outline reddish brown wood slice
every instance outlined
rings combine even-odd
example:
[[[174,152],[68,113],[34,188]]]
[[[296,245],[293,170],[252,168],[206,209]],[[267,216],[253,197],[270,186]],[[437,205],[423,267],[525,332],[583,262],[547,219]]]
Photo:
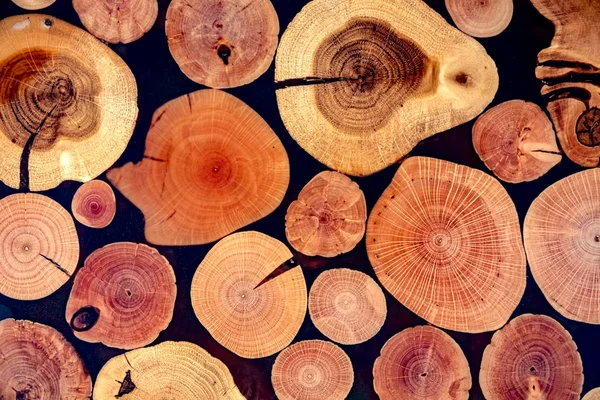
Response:
[[[76,220],[89,227],[96,228],[103,228],[109,225],[112,221],[116,212],[116,201],[114,193],[111,187],[103,181],[97,180],[92,180],[82,185],[76,192],[72,201],[72,212]]]
[[[168,261],[153,248],[145,245],[127,242],[120,242],[108,245],[93,252],[86,260],[84,266],[77,275],[66,307],[66,319],[77,337],[88,342],[102,342],[108,346],[126,349],[142,347],[154,341],[162,330],[166,329],[172,318],[176,295],[175,275]]]
[[[453,21],[459,29],[469,35],[476,37],[485,38],[495,36],[501,33],[508,27],[513,15],[513,0],[445,0],[446,7]]]

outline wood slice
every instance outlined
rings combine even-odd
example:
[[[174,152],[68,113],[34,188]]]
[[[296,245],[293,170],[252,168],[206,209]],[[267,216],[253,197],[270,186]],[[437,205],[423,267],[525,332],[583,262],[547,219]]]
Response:
[[[474,147],[479,156],[486,165],[498,178],[511,183],[517,183],[534,180],[543,175],[562,160],[562,156],[557,146],[555,135],[552,125],[544,113],[536,104],[519,100],[511,100],[500,104],[488,110],[477,119],[472,130]]]
[[[453,21],[460,30],[471,36],[482,38],[492,37],[497,35],[504,31],[508,26],[513,16],[513,0],[445,0],[446,7]]]
[[[112,221],[116,212],[116,201],[114,193],[111,187],[103,181],[97,180],[93,180],[82,185],[76,192],[72,201],[72,212],[76,220],[86,226],[93,228],[103,228],[109,225]]]
[[[155,346],[134,350],[110,359],[100,370],[94,387],[93,398],[97,400],[112,400],[119,398],[130,400],[153,400],[166,399],[189,400],[241,400],[245,399],[235,384],[233,378],[226,365],[199,346],[188,342],[175,342],[167,341]]]
[[[53,4],[56,0],[12,0],[14,4],[15,4],[20,7],[27,10],[39,10],[47,7]]]
[[[568,332],[556,321],[548,316],[525,314],[516,318],[503,328],[494,334],[491,342],[484,351],[479,378],[481,388],[486,400],[519,400],[523,399],[538,400],[578,400],[582,391],[583,377],[582,362],[575,343]]]
[[[369,259],[382,285],[406,307],[429,322],[440,327],[463,332],[476,333],[498,329],[506,323],[522,297],[526,283],[526,263],[517,211],[507,192],[497,180],[478,170],[446,161],[423,157],[412,157],[403,162],[391,183],[374,207],[368,221],[366,241]]]
[[[536,9],[555,25],[555,33],[550,46],[539,53],[536,75],[543,85],[541,92],[548,102],[547,109],[553,122],[562,148],[571,160],[584,167],[596,167],[600,160],[600,23],[600,0],[531,0]]]
[[[79,256],[79,241],[73,220],[69,213],[55,201],[43,195],[30,193],[9,195],[0,201],[0,294],[19,300],[34,300],[43,298],[53,293],[67,282],[76,269]]]
[[[458,344],[449,336],[441,330],[431,326],[419,326],[406,329],[395,335],[386,342],[381,351],[381,355],[376,359],[373,370],[374,382],[374,387],[381,400],[468,400],[472,381],[468,361]]]
[[[129,163],[120,168],[110,170],[107,174],[108,180],[142,211],[145,217],[145,237],[151,243],[162,245],[192,245],[212,242],[269,214],[278,207],[283,199],[289,183],[289,161],[282,143],[265,121],[251,108],[233,96],[218,90],[201,90],[168,102],[156,111],[146,141],[144,159],[138,164]]]
[[[278,42],[279,23],[277,14],[270,0],[172,0],[167,11],[166,32],[171,53],[178,65],[186,76],[196,82],[214,88],[230,88],[247,84],[255,80],[267,70],[272,62]]]
[[[130,43],[140,38],[151,29],[157,19],[158,11],[158,0],[73,0],[73,6],[81,21],[88,31],[98,38],[111,43]]]
[[[354,176],[370,175],[396,162],[405,155],[421,140],[470,120],[483,111],[493,98],[499,85],[496,66],[479,43],[447,24],[444,19],[420,0],[365,0],[343,1],[315,0],[308,3],[289,25],[281,40],[276,59],[275,79],[278,86],[277,99],[282,119],[291,135],[308,153],[332,169]]]
[[[333,257],[351,251],[364,236],[367,214],[364,194],[357,184],[344,175],[336,172],[324,171],[315,176],[301,191],[297,200],[291,203],[286,213],[286,236],[291,245],[298,251],[306,255],[313,256]]]
[[[272,371],[272,383],[276,394],[279,400],[334,400],[345,399],[353,386],[354,376],[351,360],[341,348],[330,342],[319,340],[306,340],[294,344],[282,351],[276,358]]]
[[[536,282],[551,305],[566,318],[594,324],[600,324],[600,228],[600,170],[593,169],[569,176],[555,183],[542,192],[533,202],[525,218],[524,229],[525,246],[531,271]]]
[[[7,400],[86,400],[91,398],[92,384],[90,376],[81,359],[71,344],[54,328],[41,324],[23,320],[15,320],[11,318],[0,321],[0,399]]]
[[[600,387],[598,388],[593,389],[586,394],[582,399],[583,400],[600,400]]]
[[[364,273],[344,268],[337,268],[323,272],[319,275],[311,287],[308,305],[310,316],[316,328],[327,337],[336,342],[347,345],[361,343],[370,339],[379,332],[385,321],[387,313],[386,301],[382,290],[374,280]]]
[[[234,353],[245,358],[255,358],[266,357],[278,352],[290,344],[298,332],[306,314],[307,300],[306,285],[301,267],[293,264],[292,255],[288,248],[281,242],[261,233],[252,231],[233,234],[219,241],[208,253],[196,271],[191,285],[191,298],[194,311],[200,322],[219,343]]]

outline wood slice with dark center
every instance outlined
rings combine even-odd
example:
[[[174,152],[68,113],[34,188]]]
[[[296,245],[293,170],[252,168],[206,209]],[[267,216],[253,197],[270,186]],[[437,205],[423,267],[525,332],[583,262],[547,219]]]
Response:
[[[103,181],[97,180],[92,180],[84,184],[78,189],[73,197],[71,206],[74,217],[81,223],[86,226],[94,228],[103,228],[109,225],[112,221],[116,212],[116,201],[114,193],[111,187]]]
[[[509,24],[513,15],[513,0],[445,0],[446,7],[453,21],[460,30],[471,36],[485,38],[495,36],[503,32]]]

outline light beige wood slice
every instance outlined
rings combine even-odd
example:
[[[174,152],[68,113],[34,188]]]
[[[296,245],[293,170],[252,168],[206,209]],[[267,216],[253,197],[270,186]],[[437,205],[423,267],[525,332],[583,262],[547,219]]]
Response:
[[[84,225],[93,228],[103,228],[109,225],[114,218],[116,211],[116,201],[114,193],[111,187],[103,181],[97,180],[93,180],[83,184],[76,192],[73,198],[71,207],[74,218]]]
[[[586,394],[582,399],[583,400],[600,400],[600,387],[598,388],[593,389]]]
[[[16,5],[24,9],[29,10],[39,10],[47,7],[53,4],[56,0],[12,0]]]
[[[373,208],[368,221],[366,240],[369,259],[382,285],[405,306],[429,322],[442,328],[471,333],[483,332],[498,329],[507,322],[523,295],[526,283],[526,262],[518,217],[515,206],[505,189],[496,179],[478,170],[446,161],[423,157],[411,157],[402,163],[391,183]]]
[[[446,7],[453,21],[460,30],[471,36],[482,38],[486,38],[495,36],[501,33],[508,27],[513,15],[513,0],[445,0]]]

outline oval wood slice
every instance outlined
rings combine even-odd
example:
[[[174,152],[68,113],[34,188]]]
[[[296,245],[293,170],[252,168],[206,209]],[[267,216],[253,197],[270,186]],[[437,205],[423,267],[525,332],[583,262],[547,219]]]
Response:
[[[600,324],[600,239],[600,170],[593,169],[569,176],[555,183],[546,189],[534,200],[527,213],[524,225],[524,237],[528,260],[533,277],[549,302],[557,311],[567,318],[593,324]]]
[[[492,37],[501,33],[508,27],[513,15],[513,0],[445,0],[446,7],[453,21],[460,30],[471,36],[482,38]]]
[[[120,242],[108,245],[93,252],[86,260],[84,266],[76,276],[66,307],[66,319],[77,338],[89,342],[101,342],[108,346],[126,349],[138,348],[152,343],[162,330],[166,329],[172,319],[177,290],[174,272],[168,261],[155,249],[145,245],[128,242]]]
[[[0,321],[0,399],[11,400],[27,400],[31,399],[56,400],[87,400],[91,397],[92,389],[91,377],[81,359],[71,344],[54,328],[34,322],[10,318]]]
[[[188,342],[175,342],[167,341],[155,346],[134,350],[112,358],[103,366],[98,375],[94,388],[93,396],[94,400],[113,400],[117,398],[132,400],[165,399],[190,400],[241,400],[245,399],[235,384],[233,378],[226,365],[199,346]]]
[[[12,188],[38,191],[53,188],[65,180],[87,181],[101,174],[119,158],[131,137],[137,116],[137,88],[134,76],[121,58],[106,46],[84,31],[63,21],[47,15],[30,14],[6,18],[0,22],[0,29],[3,33],[3,44],[0,48],[0,69],[4,77],[0,81],[0,145],[2,160],[0,167],[0,180]]]
[[[583,377],[582,362],[575,343],[568,332],[556,321],[548,316],[525,314],[516,318],[503,328],[494,334],[491,342],[484,351],[479,378],[481,388],[486,399],[491,400],[543,399],[548,400],[578,400],[582,391]]]
[[[498,86],[498,76],[495,64],[480,44],[447,24],[444,19],[420,0],[366,0],[344,1],[314,0],[307,4],[289,25],[281,40],[276,59],[277,100],[282,119],[291,135],[308,153],[329,167],[343,173],[359,176],[372,174],[394,163],[407,154],[419,141],[476,117],[492,101]]]
[[[172,0],[167,11],[166,32],[171,53],[184,74],[194,81],[213,88],[231,88],[247,84],[255,80],[267,70],[272,62],[278,42],[279,23],[277,14],[270,0]]]
[[[536,104],[519,100],[511,100],[500,104],[488,110],[477,119],[472,130],[473,145],[479,156],[486,165],[498,178],[507,182],[516,183],[535,180],[544,174],[561,161],[562,155],[556,144],[555,134],[551,123],[544,113]]]
[[[72,201],[72,212],[76,220],[86,226],[93,228],[103,228],[109,225],[112,221],[116,212],[116,201],[114,193],[111,187],[103,181],[97,180],[93,180],[82,185],[76,192]]]
[[[14,4],[15,4],[20,7],[27,10],[39,10],[47,7],[53,4],[56,0],[12,0]]]
[[[478,170],[446,161],[423,157],[411,157],[402,163],[392,182],[375,205],[369,217],[366,240],[369,259],[382,285],[405,306],[429,322],[440,327],[463,332],[476,333],[498,329],[506,323],[522,297],[526,283],[526,262],[518,217],[514,204],[506,191],[496,179]]]
[[[334,400],[345,399],[352,387],[354,376],[351,360],[341,348],[330,342],[319,340],[306,340],[294,344],[283,350],[276,358],[272,371],[272,383],[276,394],[279,400]]]
[[[555,33],[550,46],[539,53],[536,75],[543,85],[541,91],[548,103],[547,109],[556,130],[562,149],[571,160],[584,167],[597,167],[600,160],[600,23],[600,2],[596,0],[531,0],[536,9],[555,25]]]
[[[381,355],[375,360],[373,371],[375,390],[381,400],[468,400],[472,381],[468,361],[458,344],[449,336],[441,330],[431,326],[420,326],[406,329],[395,335],[386,342],[381,351]]]
[[[374,280],[364,273],[344,268],[336,268],[321,273],[314,282],[310,291],[308,306],[311,318],[316,328],[327,337],[336,342],[347,345],[361,343],[370,339],[379,332],[385,321],[387,313],[386,301],[382,290]]]
[[[145,217],[145,237],[151,243],[162,245],[189,245],[209,243],[264,217],[277,208],[283,199],[289,183],[289,161],[282,143],[265,121],[251,108],[233,96],[218,90],[201,90],[168,102],[156,111],[146,141],[144,159],[138,164],[129,163],[120,168],[110,170],[107,174],[108,180],[142,211]]]
[[[600,387],[598,388],[593,389],[586,394],[582,399],[583,400],[600,400]]]
[[[55,201],[43,195],[29,193],[10,195],[0,200],[0,294],[19,300],[34,300],[43,298],[53,293],[67,282],[76,269],[79,256],[79,242],[73,219],[67,211]]]
[[[111,43],[130,43],[140,38],[151,29],[157,19],[158,11],[158,0],[73,0],[73,6],[81,21],[88,31],[98,38]]]
[[[298,251],[306,255],[315,256],[333,257],[352,250],[364,236],[367,216],[366,205],[364,194],[357,184],[344,175],[333,171],[324,171],[315,176],[302,190],[296,200],[290,204],[286,216],[286,236],[291,245]]]
[[[200,322],[219,343],[237,355],[247,358],[259,358],[275,354],[290,344],[298,332],[306,314],[307,300],[306,285],[301,267],[293,264],[292,255],[288,248],[279,241],[261,233],[252,231],[233,234],[219,241],[208,253],[196,271],[191,285],[191,298],[194,311]]]

